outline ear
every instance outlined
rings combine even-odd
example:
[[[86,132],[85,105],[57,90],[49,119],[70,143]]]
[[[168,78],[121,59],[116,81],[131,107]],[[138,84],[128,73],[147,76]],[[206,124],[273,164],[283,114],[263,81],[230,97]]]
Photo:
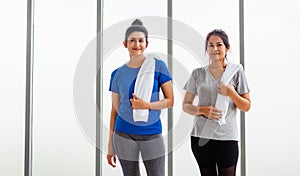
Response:
[[[230,45],[227,49],[226,47],[226,54],[230,49]]]
[[[127,47],[127,41],[123,41],[123,44],[126,49]]]

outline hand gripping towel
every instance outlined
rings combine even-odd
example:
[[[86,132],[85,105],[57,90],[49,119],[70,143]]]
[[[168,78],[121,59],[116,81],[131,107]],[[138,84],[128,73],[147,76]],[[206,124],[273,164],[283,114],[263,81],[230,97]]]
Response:
[[[217,121],[221,126],[226,124],[226,121],[225,116],[226,116],[229,104],[229,97],[218,94],[215,106],[218,109],[222,110],[222,117],[218,120]],[[229,82],[240,68],[243,67],[239,64],[235,64],[230,62],[229,63],[228,62],[225,70],[224,73],[223,72],[220,82],[221,80],[224,84],[228,84]]]
[[[155,66],[155,59],[151,56],[147,56],[147,57],[143,63],[138,73],[137,78],[135,83],[134,92],[137,96],[138,97],[147,102],[150,102],[151,97],[153,89],[154,80]],[[133,119],[135,122],[139,121],[146,122],[148,121],[149,111],[148,109],[133,109]]]

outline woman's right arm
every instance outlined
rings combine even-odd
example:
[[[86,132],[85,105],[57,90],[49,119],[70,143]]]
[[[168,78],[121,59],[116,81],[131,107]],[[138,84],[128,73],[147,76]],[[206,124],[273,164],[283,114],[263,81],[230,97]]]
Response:
[[[183,102],[183,111],[191,115],[200,115],[199,112],[199,107],[195,106],[192,104],[195,97],[195,95],[189,92],[186,92],[185,95]]]
[[[112,167],[116,167],[116,158],[113,146],[113,137],[114,129],[116,118],[118,114],[119,109],[120,95],[116,93],[113,92],[112,95],[112,105],[111,109],[110,124],[110,130],[109,134],[108,149],[107,158],[108,164],[112,166]]]
[[[208,118],[214,120],[218,120],[221,116],[222,118],[222,111],[215,108],[211,106],[195,106],[193,105],[193,101],[195,97],[195,95],[189,92],[186,92],[185,95],[183,102],[183,111],[191,115],[197,116],[199,115],[203,115]]]

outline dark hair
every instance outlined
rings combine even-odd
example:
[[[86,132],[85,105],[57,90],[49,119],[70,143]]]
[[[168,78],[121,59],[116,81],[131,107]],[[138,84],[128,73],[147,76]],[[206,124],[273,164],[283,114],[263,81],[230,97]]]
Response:
[[[215,29],[209,33],[208,34],[206,38],[205,49],[206,50],[207,50],[208,42],[209,38],[214,35],[215,35],[221,38],[226,48],[229,49],[230,46],[227,34],[221,29]]]
[[[137,19],[133,21],[131,25],[131,26],[128,27],[125,34],[125,40],[126,42],[129,36],[132,32],[136,32],[137,31],[142,32],[144,33],[146,38],[146,42],[148,42],[148,32],[147,30],[143,25],[142,21],[139,19]]]

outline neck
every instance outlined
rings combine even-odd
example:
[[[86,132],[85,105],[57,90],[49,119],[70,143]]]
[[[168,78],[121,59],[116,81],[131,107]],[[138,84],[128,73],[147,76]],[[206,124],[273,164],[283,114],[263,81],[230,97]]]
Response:
[[[137,55],[135,56],[131,56],[129,62],[128,61],[127,66],[134,68],[140,67],[146,58],[144,55]]]
[[[226,68],[226,64],[224,60],[223,58],[223,60],[213,61],[209,64],[209,67],[213,69],[225,69]]]

